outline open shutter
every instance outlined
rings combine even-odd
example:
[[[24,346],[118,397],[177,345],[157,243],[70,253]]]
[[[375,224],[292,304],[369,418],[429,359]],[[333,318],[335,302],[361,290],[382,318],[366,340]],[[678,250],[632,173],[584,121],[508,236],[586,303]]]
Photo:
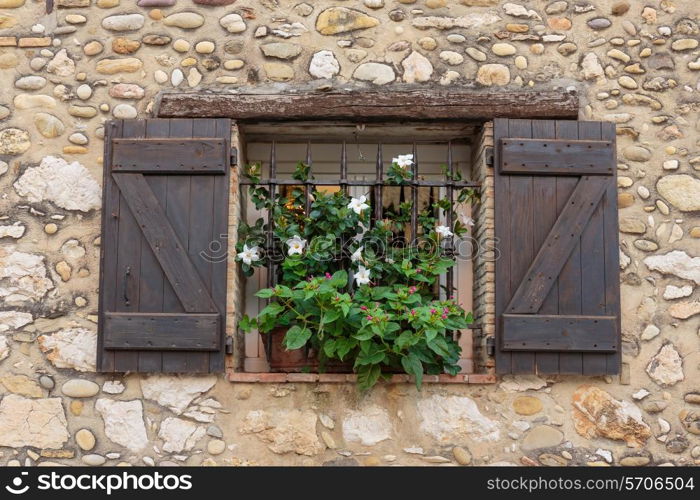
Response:
[[[495,237],[499,255],[495,262],[497,339],[496,368],[498,373],[584,374],[593,375],[618,373],[620,366],[620,318],[615,136],[615,124],[602,122],[496,119],[494,123],[495,167]]]
[[[106,124],[104,167],[104,193],[101,250],[99,325],[97,363],[99,372],[176,372],[201,373],[222,371],[224,367],[224,338],[227,269],[226,265],[231,124],[229,119],[155,119],[112,121]]]

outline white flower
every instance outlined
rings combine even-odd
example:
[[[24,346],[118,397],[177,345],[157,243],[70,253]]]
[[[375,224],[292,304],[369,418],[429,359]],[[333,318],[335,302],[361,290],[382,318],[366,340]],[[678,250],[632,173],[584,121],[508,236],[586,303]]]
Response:
[[[413,165],[413,154],[408,154],[404,155],[398,155],[398,157],[393,158],[392,162],[399,166],[400,168],[404,169]]]
[[[352,209],[355,213],[359,215],[365,209],[369,208],[369,206],[366,202],[367,200],[366,196],[363,195],[358,198],[352,198],[350,202],[347,206],[347,208]]]
[[[465,226],[473,226],[476,224],[475,223],[472,217],[465,215],[461,215],[460,218],[460,222]]]
[[[450,229],[447,226],[439,225],[435,228],[435,232],[439,235],[443,237],[448,237],[453,235],[453,234]]]
[[[238,258],[246,264],[250,266],[252,262],[260,260],[259,250],[259,246],[248,247],[247,244],[244,244],[243,251],[237,254]]]
[[[295,254],[301,255],[305,246],[307,242],[303,239],[296,235],[294,237],[287,240],[286,243],[289,248],[288,251],[288,255],[291,256]]]
[[[360,246],[351,256],[351,261],[354,262],[359,261],[357,260],[362,260],[362,257],[361,253],[363,249],[363,246]]]
[[[357,286],[361,286],[370,282],[370,270],[365,268],[364,266],[359,266],[357,273],[355,273],[355,279]]]
[[[388,256],[385,260],[386,263],[393,264],[395,263],[394,259],[393,259],[389,257]]]

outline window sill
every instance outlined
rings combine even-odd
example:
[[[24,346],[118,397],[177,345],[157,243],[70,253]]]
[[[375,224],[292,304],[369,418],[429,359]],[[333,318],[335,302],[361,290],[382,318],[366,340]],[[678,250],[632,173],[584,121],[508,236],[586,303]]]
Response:
[[[356,374],[281,373],[235,373],[228,373],[228,381],[236,383],[356,383]],[[423,379],[423,383],[446,384],[496,384],[496,375],[490,374],[461,374],[454,376],[444,374],[442,375],[426,375]],[[387,383],[413,383],[413,377],[403,374],[394,374]]]

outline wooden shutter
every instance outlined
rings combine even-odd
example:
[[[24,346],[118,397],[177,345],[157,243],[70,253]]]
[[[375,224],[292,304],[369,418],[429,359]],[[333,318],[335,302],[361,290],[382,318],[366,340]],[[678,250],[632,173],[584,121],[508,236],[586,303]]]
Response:
[[[620,366],[620,318],[615,136],[615,124],[603,122],[498,119],[494,121],[495,169],[495,231],[498,256],[495,263],[497,336],[496,365],[498,373],[584,374],[593,375],[618,373]]]
[[[99,322],[97,363],[99,372],[176,372],[199,373],[223,371],[224,365],[224,338],[227,268],[226,262],[231,124],[229,119],[155,119],[114,121],[106,123],[104,166],[104,190],[101,253]]]

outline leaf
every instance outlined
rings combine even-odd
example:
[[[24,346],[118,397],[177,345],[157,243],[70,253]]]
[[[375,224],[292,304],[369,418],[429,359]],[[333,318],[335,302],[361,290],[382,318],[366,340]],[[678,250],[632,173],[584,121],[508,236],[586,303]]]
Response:
[[[336,350],[337,343],[336,339],[329,339],[331,340],[327,340],[324,344],[323,349],[327,357],[331,358],[334,357],[334,354]]]
[[[337,320],[340,316],[340,312],[336,310],[331,310],[327,312],[321,317],[320,323],[322,324],[326,324],[331,323]]]
[[[336,341],[336,349],[338,356],[341,361],[344,360],[345,356],[356,346],[357,342],[353,339],[341,338],[337,338]]]
[[[357,333],[353,335],[354,338],[360,341],[366,341],[370,339],[374,336],[374,333],[371,328],[364,328]]]
[[[258,322],[254,319],[249,318],[249,316],[245,313],[238,323],[238,328],[242,331],[247,333],[254,329]]]
[[[407,373],[414,376],[416,380],[416,386],[420,391],[423,377],[423,367],[421,361],[414,353],[410,352],[407,355],[401,358],[401,362],[404,369]]]
[[[379,378],[381,374],[381,367],[378,365],[370,365],[368,366],[363,366],[358,369],[357,379],[357,383],[360,390],[365,391],[369,389],[375,385]]]
[[[274,289],[270,288],[266,288],[268,289],[262,289],[255,293],[255,297],[256,296],[260,298],[271,298],[274,294]]]
[[[393,322],[388,322],[390,323],[387,323],[385,328],[384,330],[384,334],[390,334],[399,330],[400,330],[401,326],[397,323]]]
[[[277,316],[280,312],[284,311],[284,307],[277,302],[272,302],[266,306],[259,314],[259,316]]]
[[[355,365],[360,366],[371,364],[377,364],[382,362],[386,358],[385,352],[378,347],[375,347],[375,349],[369,353],[365,354],[361,354],[357,357]]]
[[[388,287],[383,286],[373,287],[372,293],[374,300],[381,300],[388,297],[389,294],[391,294],[391,289]]]
[[[399,347],[399,350],[402,350],[414,344],[415,344],[415,339],[413,333],[408,330],[404,330],[398,337],[395,341],[396,346]]]
[[[448,359],[451,355],[451,353],[445,337],[441,336],[437,336],[431,341],[427,342],[428,347],[434,352],[439,355]]]
[[[341,287],[345,286],[348,282],[348,274],[345,270],[340,270],[333,274],[333,275],[329,281],[329,284],[334,287]]]
[[[285,335],[284,340],[284,345],[287,350],[291,350],[298,349],[304,346],[311,336],[312,332],[307,328],[303,328],[297,325],[295,325],[288,330]]]
[[[426,342],[430,343],[431,341],[437,337],[438,333],[438,331],[434,329],[427,329],[425,332],[426,338]]]

